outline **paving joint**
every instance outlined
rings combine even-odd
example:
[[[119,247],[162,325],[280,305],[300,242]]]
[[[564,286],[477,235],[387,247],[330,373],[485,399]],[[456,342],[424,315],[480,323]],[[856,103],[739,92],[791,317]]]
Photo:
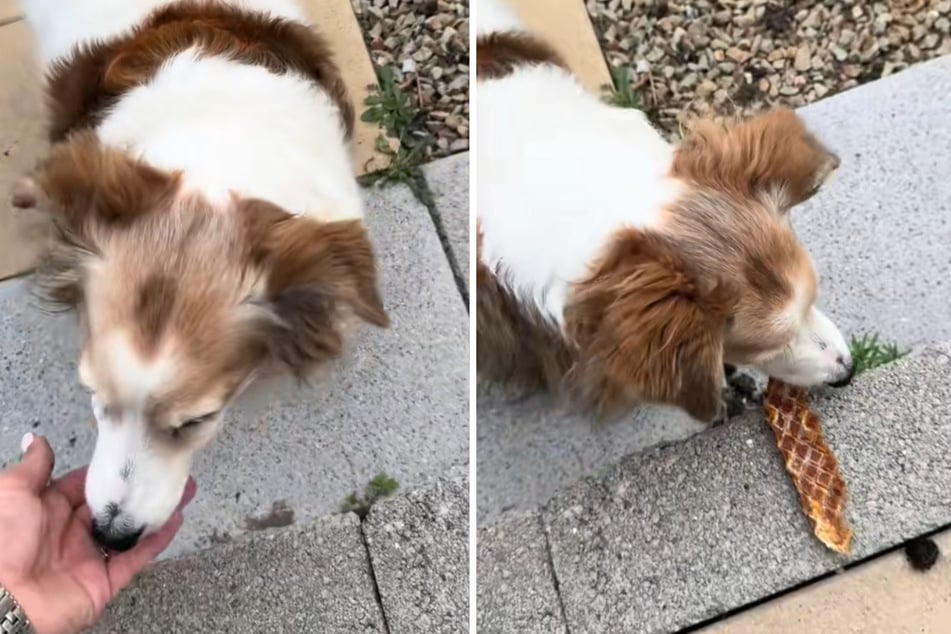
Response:
[[[557,598],[561,618],[566,634],[571,634],[571,627],[568,619],[564,602],[561,591],[560,581],[556,567],[555,567],[548,527],[545,522],[543,513],[539,513],[537,518],[540,526],[545,545],[545,549],[547,562],[551,575],[554,591]]]
[[[458,290],[466,307],[467,313],[469,310],[469,293],[466,279],[462,272],[459,262],[452,248],[447,231],[436,205],[432,190],[421,166],[417,166],[415,178],[408,183],[415,198],[427,209],[445,255],[448,261]]]
[[[373,590],[374,598],[380,610],[384,632],[386,634],[390,634],[390,629],[388,621],[386,609],[383,603],[372,554],[364,527],[366,520],[368,514],[359,520],[359,529],[361,538],[361,542],[367,556],[368,568]]]

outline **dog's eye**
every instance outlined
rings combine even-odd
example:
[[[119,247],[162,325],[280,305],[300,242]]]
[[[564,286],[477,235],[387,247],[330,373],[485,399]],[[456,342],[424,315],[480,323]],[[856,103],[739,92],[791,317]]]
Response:
[[[213,419],[219,412],[212,412],[207,414],[186,420],[179,426],[173,429],[172,432],[173,437],[178,437],[183,432],[189,429],[192,429],[200,425]]]

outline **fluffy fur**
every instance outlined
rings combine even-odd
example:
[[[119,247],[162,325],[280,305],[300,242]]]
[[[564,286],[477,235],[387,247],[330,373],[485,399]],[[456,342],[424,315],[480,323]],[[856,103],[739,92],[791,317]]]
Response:
[[[564,393],[604,416],[614,416],[643,401],[680,406],[697,419],[708,421],[723,417],[724,364],[755,366],[785,380],[806,385],[848,382],[854,365],[841,332],[815,307],[817,277],[810,257],[791,231],[788,209],[812,196],[838,165],[838,159],[821,144],[792,112],[778,109],[732,125],[699,124],[679,147],[667,144],[639,111],[611,107],[584,89],[545,44],[511,23],[507,8],[493,0],[479,0],[479,15],[495,16],[501,28],[478,28],[477,67],[491,70],[481,74],[477,85],[478,183],[477,355],[480,376],[529,388],[543,387]]]
[[[91,0],[69,3],[29,0],[23,4],[48,67],[53,147],[32,175],[32,186],[19,190],[14,203],[49,214],[54,236],[35,273],[37,284],[54,306],[78,311],[86,336],[80,363],[80,379],[90,390],[99,433],[85,486],[97,537],[106,547],[125,548],[166,521],[182,493],[195,452],[215,437],[227,405],[259,374],[273,367],[305,378],[315,366],[340,354],[347,334],[359,320],[383,327],[389,323],[378,292],[373,252],[362,221],[362,200],[352,171],[348,140],[353,111],[325,43],[306,26],[295,2],[280,0],[170,3],[152,0]]]

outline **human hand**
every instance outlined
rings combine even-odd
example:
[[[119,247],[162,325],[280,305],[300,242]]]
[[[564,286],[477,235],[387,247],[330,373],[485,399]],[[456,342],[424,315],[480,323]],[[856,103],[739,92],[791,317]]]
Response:
[[[183,521],[182,510],[195,496],[195,482],[189,477],[182,500],[169,521],[158,531],[144,538],[132,550],[107,557],[91,537],[91,513],[85,502],[84,489],[86,468],[75,470],[50,483],[55,457],[46,439],[27,433],[20,446],[25,452],[20,463],[0,472],[0,576],[0,583],[16,599],[38,634],[74,634],[95,623],[110,600],[133,580],[134,576],[169,545]]]

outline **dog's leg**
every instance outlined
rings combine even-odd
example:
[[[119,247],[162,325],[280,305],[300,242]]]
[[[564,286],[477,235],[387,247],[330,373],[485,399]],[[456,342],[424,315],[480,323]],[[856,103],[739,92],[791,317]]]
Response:
[[[723,388],[721,406],[721,414],[713,421],[712,426],[719,426],[733,418],[742,414],[751,409],[762,407],[765,391],[765,385],[763,377],[747,369],[726,364],[724,366],[726,382]]]

